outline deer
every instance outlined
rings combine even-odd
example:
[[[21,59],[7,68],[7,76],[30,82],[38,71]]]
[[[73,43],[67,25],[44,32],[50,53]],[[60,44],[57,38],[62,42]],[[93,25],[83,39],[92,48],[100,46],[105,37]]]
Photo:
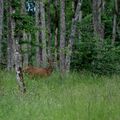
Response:
[[[45,68],[42,67],[38,68],[40,67],[28,66],[24,68],[23,67],[23,72],[26,73],[27,73],[32,76],[35,76],[46,77],[51,75],[53,71],[52,63],[53,62],[49,60],[49,62],[48,60],[49,66]]]

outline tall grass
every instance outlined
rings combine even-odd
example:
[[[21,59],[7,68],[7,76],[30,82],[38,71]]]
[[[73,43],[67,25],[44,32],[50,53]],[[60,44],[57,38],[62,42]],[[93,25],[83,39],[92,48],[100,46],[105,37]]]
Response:
[[[14,73],[10,73],[0,72],[0,120],[120,120],[120,77],[118,76],[107,77],[103,76],[94,75],[90,73],[72,73],[63,79],[60,79],[59,75],[57,73],[53,73],[51,77],[45,78],[36,78],[32,79],[28,76],[25,76],[25,81],[27,89],[27,90],[26,94],[22,95],[19,91],[16,82]]]

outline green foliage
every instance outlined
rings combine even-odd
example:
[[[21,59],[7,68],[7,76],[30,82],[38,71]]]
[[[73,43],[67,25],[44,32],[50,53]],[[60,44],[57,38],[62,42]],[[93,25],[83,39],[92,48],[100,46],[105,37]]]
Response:
[[[120,71],[120,46],[119,48],[120,42],[120,31],[119,33],[120,23],[119,16],[117,16],[117,23],[118,27],[116,40],[115,43],[118,43],[114,46],[111,46],[112,32],[113,19],[114,7],[114,1],[112,0],[105,0],[105,4],[104,9],[102,12],[102,20],[101,20],[104,27],[105,39],[103,40],[107,43],[103,43],[103,47],[99,47],[98,42],[98,40],[94,38],[93,22],[92,3],[94,1],[88,0],[84,0],[84,2],[82,2],[82,8],[81,6],[82,14],[82,22],[78,23],[77,27],[77,31],[76,35],[75,42],[73,49],[71,68],[72,69],[78,70],[85,69],[92,71],[96,73],[104,74],[119,73]],[[24,38],[27,40],[20,40],[20,44],[23,45],[28,44],[26,45],[31,46],[30,50],[27,50],[30,60],[31,63],[36,60],[30,59],[33,57],[36,59],[35,55],[36,53],[36,47],[38,47],[42,48],[42,44],[36,45],[36,32],[41,30],[40,26],[36,26],[35,23],[36,19],[35,16],[30,16],[27,14],[23,12],[22,3],[24,1],[17,0],[13,0],[10,4],[9,2],[4,2],[4,29],[2,43],[2,49],[3,63],[7,63],[7,51],[8,37],[7,39],[8,33],[8,20],[10,16],[10,15],[7,10],[10,6],[11,4],[13,11],[12,17],[15,19],[16,25],[15,32],[20,34],[24,32],[29,35],[30,33],[31,37],[31,41],[27,39],[30,39],[28,38]],[[55,0],[51,0],[50,7],[50,23],[52,39],[51,47],[52,49],[52,54],[54,54],[54,51],[57,49],[57,52],[59,52],[58,48],[55,48],[54,44],[55,32],[55,24],[58,23],[58,47],[59,47],[60,39],[59,40],[60,34],[59,23],[60,7],[59,0],[57,8],[55,8]],[[70,36],[72,19],[74,15],[74,7],[72,6],[75,1],[67,0],[65,2],[66,34],[66,49],[67,47],[68,41]],[[47,27],[48,21],[47,10],[48,0],[42,0],[42,1],[45,5],[45,7],[46,27]],[[36,4],[39,4],[40,0],[35,0]],[[65,48],[64,50],[65,54],[67,54]],[[22,53],[24,54],[26,51],[23,50]],[[49,34],[47,30],[45,31],[48,35]],[[58,60],[59,58],[59,53],[56,54],[58,54]],[[80,33],[80,39],[78,36]],[[57,15],[54,14],[57,12]],[[47,44],[48,46],[48,42],[47,40]],[[48,47],[47,50],[48,52]]]
[[[84,0],[82,3],[82,8],[81,8],[83,12],[83,17],[86,17],[84,16],[88,15],[92,13],[92,1],[90,0]]]
[[[94,57],[94,60],[92,64],[92,68],[93,72],[95,72],[107,74],[111,74],[120,73],[120,47],[111,46],[107,45],[104,45],[103,48],[98,51],[97,56]]]
[[[106,44],[103,45],[102,48],[99,48],[95,40],[91,41],[84,41],[79,44],[73,53],[72,64],[71,63],[72,67],[73,68],[78,70],[85,69],[89,70],[95,73],[104,74],[116,74],[120,73],[120,47],[118,46],[113,46]]]
[[[105,27],[106,27],[107,32],[105,32],[105,37],[104,41],[102,45],[100,45],[101,43],[99,42],[100,40],[96,38],[94,38],[92,22],[92,15],[90,14],[83,18],[82,22],[78,24],[78,29],[80,33],[81,37],[81,39],[76,38],[77,40],[77,41],[74,46],[73,50],[72,59],[71,68],[79,71],[83,69],[86,69],[91,71],[95,73],[104,74],[116,74],[120,73],[120,49],[119,45],[111,46],[111,38],[112,28],[110,27],[112,23],[112,19],[111,17],[107,17],[107,15],[103,15],[104,20],[103,18],[104,23],[107,23]],[[106,14],[110,14],[109,12]]]

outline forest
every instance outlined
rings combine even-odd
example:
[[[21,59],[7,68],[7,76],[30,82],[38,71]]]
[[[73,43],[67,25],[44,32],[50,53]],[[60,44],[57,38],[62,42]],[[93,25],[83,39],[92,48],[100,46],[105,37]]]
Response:
[[[118,120],[120,117],[120,101],[119,103],[120,95],[119,96],[120,88],[120,13],[120,0],[0,0],[0,120],[7,120],[5,119],[14,120],[67,120]]]

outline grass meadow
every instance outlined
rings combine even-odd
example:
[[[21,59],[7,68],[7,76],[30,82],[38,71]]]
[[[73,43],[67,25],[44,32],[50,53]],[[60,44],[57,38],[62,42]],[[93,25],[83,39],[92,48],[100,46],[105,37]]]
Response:
[[[38,77],[33,79],[28,76],[24,78],[27,90],[27,91],[23,96],[19,91],[16,82],[15,74],[7,72],[3,71],[5,72],[0,72],[0,120],[120,120],[120,76],[115,75],[111,76],[103,76],[92,74],[88,72],[78,73],[72,73],[62,79],[61,79],[57,73],[53,73],[50,77],[44,78],[42,78]]]

